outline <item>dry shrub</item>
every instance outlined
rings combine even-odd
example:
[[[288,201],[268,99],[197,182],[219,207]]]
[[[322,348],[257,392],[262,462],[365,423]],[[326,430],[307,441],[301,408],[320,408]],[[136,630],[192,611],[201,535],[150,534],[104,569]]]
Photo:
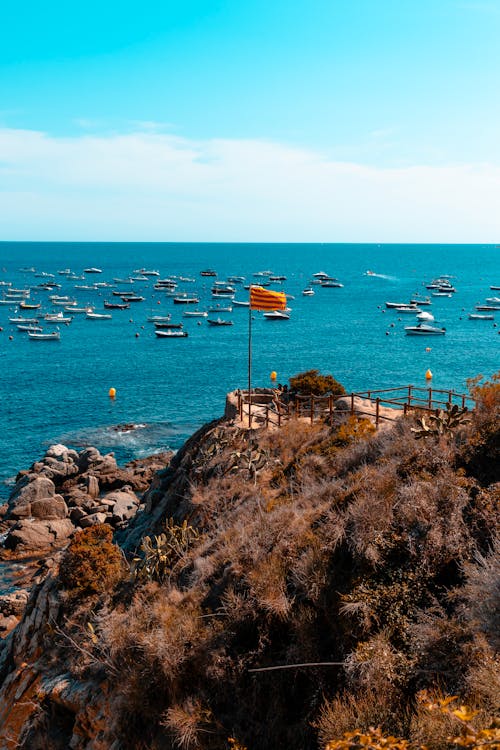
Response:
[[[409,738],[412,744],[417,747],[425,746],[432,750],[449,750],[450,746],[449,738],[458,735],[461,727],[460,721],[450,712],[439,711],[428,708],[428,693],[422,693],[422,697],[417,702],[411,720],[409,731]],[[435,702],[443,696],[436,690],[434,697]]]
[[[188,698],[180,705],[175,705],[169,708],[165,713],[161,722],[162,726],[166,727],[172,735],[175,746],[184,750],[195,750],[201,747],[200,735],[204,733],[210,732],[211,720],[211,713],[209,709],[203,707],[200,701],[192,698]]]
[[[316,395],[318,396],[330,393],[334,395],[344,395],[346,392],[344,387],[331,375],[323,375],[316,369],[311,369],[290,377],[289,381],[290,385],[290,390],[301,395]]]
[[[466,679],[467,700],[473,704],[483,706],[491,712],[499,711],[500,705],[500,654],[492,649],[484,638],[476,635],[472,648],[471,661]]]
[[[465,433],[466,440],[460,451],[460,459],[464,466],[485,485],[500,481],[500,372],[492,376],[491,380],[481,384],[482,376],[470,381],[471,394],[476,400],[476,406],[472,413],[472,419]]]
[[[494,650],[500,650],[500,541],[497,537],[493,542],[490,554],[486,555],[476,552],[473,562],[466,562],[462,565],[466,576],[466,582],[461,592],[465,602],[463,614],[466,619],[473,622],[485,636]]]
[[[113,543],[113,533],[111,527],[105,523],[77,532],[70,543],[62,559],[59,571],[59,578],[62,586],[72,594],[85,596],[99,593],[112,589],[124,574],[124,561],[119,547]]]
[[[345,671],[350,685],[362,690],[373,689],[380,695],[392,694],[394,688],[402,686],[406,681],[411,666],[408,659],[401,651],[397,651],[392,645],[389,633],[380,632],[368,640],[359,642],[355,650],[345,658]]]
[[[319,716],[314,725],[318,732],[319,745],[323,747],[334,738],[340,737],[346,732],[351,732],[357,730],[368,731],[370,727],[381,727],[385,730],[398,733],[401,729],[400,711],[396,694],[390,693],[380,694],[375,687],[369,687],[354,693],[348,692],[323,703]]]

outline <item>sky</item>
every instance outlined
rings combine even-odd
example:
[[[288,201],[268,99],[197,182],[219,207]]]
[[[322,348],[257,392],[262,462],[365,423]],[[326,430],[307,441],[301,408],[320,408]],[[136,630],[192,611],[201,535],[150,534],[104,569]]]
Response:
[[[84,1],[3,3],[0,30],[0,240],[406,242],[500,242],[500,0],[158,0]]]

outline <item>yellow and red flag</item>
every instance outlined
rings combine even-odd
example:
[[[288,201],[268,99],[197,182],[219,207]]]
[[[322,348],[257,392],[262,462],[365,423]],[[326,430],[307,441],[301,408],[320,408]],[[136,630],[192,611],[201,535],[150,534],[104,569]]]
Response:
[[[250,309],[255,310],[264,310],[269,311],[286,309],[286,296],[284,292],[271,291],[259,286],[250,286]]]

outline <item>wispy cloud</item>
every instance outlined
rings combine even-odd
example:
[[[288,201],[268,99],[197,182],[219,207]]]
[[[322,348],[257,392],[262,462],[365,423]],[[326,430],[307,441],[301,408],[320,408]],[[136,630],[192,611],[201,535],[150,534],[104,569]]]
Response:
[[[55,137],[39,131],[0,129],[0,222],[4,239],[77,239],[295,241],[499,241],[500,224],[496,198],[500,192],[500,167],[489,164],[460,164],[445,166],[418,165],[402,168],[380,168],[352,162],[334,161],[317,152],[267,141],[218,139],[195,141],[143,128],[135,132],[103,136],[88,133],[72,138]]]

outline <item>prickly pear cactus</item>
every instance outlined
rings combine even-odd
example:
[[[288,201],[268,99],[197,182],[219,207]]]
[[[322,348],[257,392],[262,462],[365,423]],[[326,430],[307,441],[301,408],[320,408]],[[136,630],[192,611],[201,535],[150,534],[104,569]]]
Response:
[[[469,421],[467,417],[468,410],[467,407],[460,408],[458,405],[448,403],[446,410],[438,410],[436,414],[423,415],[417,422],[418,426],[411,429],[417,439],[424,439],[430,437],[437,439],[443,435],[449,435],[453,433],[455,429],[463,425]]]

